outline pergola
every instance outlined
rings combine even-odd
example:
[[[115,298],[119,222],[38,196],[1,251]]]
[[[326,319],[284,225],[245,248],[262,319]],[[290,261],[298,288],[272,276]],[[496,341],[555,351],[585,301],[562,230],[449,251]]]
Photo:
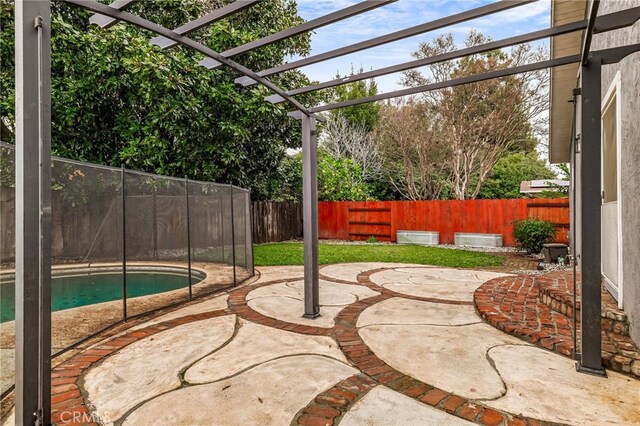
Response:
[[[632,53],[640,50],[640,43],[597,51],[590,50],[592,35],[630,26],[640,18],[640,7],[597,17],[599,0],[591,0],[587,19],[379,69],[286,91],[269,80],[272,75],[346,55],[528,4],[539,0],[502,0],[368,40],[290,62],[266,70],[254,71],[234,61],[234,56],[325,26],[397,1],[393,0],[367,0],[223,52],[217,52],[187,37],[189,33],[258,4],[262,0],[238,0],[172,30],[124,11],[137,0],[116,0],[109,6],[90,0],[59,0],[95,12],[90,22],[105,28],[122,21],[157,34],[150,42],[164,49],[180,44],[204,55],[201,65],[209,69],[226,66],[244,75],[235,82],[244,85],[262,84],[273,92],[266,100],[273,103],[288,102],[293,108],[290,116],[301,121],[303,149],[304,259],[304,278],[305,318],[315,318],[320,316],[318,258],[317,170],[316,113],[335,109],[574,63],[581,63],[575,91],[581,126],[580,139],[581,160],[579,167],[581,179],[579,205],[573,205],[582,218],[580,257],[582,274],[581,349],[576,358],[578,371],[604,375],[600,351],[601,269],[600,123],[601,65],[615,63]],[[51,267],[50,254],[51,230],[50,153],[51,131],[51,40],[50,1],[17,0],[15,12],[16,99],[16,421],[20,424],[50,424],[51,351]],[[360,80],[376,77],[576,31],[583,31],[582,53],[578,54],[348,101],[308,108],[296,100],[295,96]]]

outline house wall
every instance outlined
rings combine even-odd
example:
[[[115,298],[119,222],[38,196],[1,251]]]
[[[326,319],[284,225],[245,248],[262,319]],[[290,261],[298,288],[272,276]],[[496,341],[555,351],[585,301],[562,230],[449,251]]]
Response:
[[[640,141],[640,52],[636,52],[617,64],[602,66],[602,98],[619,70],[621,75],[621,89],[619,95],[621,99],[622,126],[621,131],[622,138],[621,155],[621,197],[619,201],[622,217],[622,237],[623,257],[622,261],[623,289],[623,308],[627,312],[630,323],[630,334],[635,343],[640,343]],[[640,21],[631,27],[593,36],[591,51],[631,44],[640,43]],[[617,0],[600,3],[599,15],[640,6],[640,0]]]

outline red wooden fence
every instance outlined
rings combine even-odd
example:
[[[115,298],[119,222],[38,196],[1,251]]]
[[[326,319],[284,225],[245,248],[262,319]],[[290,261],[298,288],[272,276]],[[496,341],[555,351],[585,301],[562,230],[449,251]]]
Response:
[[[319,221],[319,238],[328,239],[364,240],[374,235],[379,241],[395,241],[397,230],[413,230],[436,231],[440,233],[440,243],[445,244],[453,244],[455,232],[466,232],[502,234],[504,246],[514,246],[513,225],[515,221],[531,218],[550,221],[556,228],[556,241],[568,243],[569,237],[569,206],[567,198],[550,199],[457,200],[413,201],[355,202],[320,202],[318,207]]]

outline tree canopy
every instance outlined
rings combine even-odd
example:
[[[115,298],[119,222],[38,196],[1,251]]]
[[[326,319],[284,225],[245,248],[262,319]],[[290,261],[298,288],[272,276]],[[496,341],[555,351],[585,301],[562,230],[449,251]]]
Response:
[[[374,199],[371,186],[366,180],[365,174],[360,164],[347,157],[335,157],[331,155],[322,148],[318,149],[318,198],[322,201],[362,201]],[[302,196],[302,187],[303,183],[302,172],[302,153],[297,153],[286,158],[282,163],[281,172],[283,179],[280,185],[280,191],[274,199],[276,201],[300,201]]]
[[[493,168],[491,173],[482,187],[479,193],[479,198],[519,198],[524,196],[520,192],[520,185],[522,181],[533,180],[557,179],[556,175],[552,170],[548,168],[546,163],[538,157],[537,153],[533,152],[524,153],[520,152],[506,155],[499,160]]]
[[[52,152],[62,157],[116,166],[175,176],[188,176],[195,179],[232,183],[252,189],[255,198],[270,198],[277,188],[273,181],[281,181],[279,171],[286,149],[300,146],[300,124],[287,116],[287,105],[275,106],[263,101],[268,91],[262,87],[240,88],[232,82],[239,74],[225,68],[210,71],[197,65],[201,56],[185,48],[177,47],[163,51],[149,43],[152,34],[123,23],[104,30],[88,24],[90,12],[58,2],[52,2]],[[189,35],[219,52],[301,23],[294,0],[270,0]],[[14,54],[13,1],[0,0],[0,119],[8,131],[3,133],[3,140],[11,139],[14,116]],[[140,2],[131,8],[131,12],[172,29],[232,0],[156,0],[152,2]],[[309,52],[309,35],[305,34],[235,57],[237,61],[253,69],[264,69],[280,64],[290,55],[303,55]],[[274,82],[284,88],[298,87],[310,83],[301,72],[292,71],[273,77]]]
[[[448,165],[447,170],[451,177],[451,192],[455,199],[477,198],[485,181],[500,158],[510,152],[535,150],[535,135],[545,134],[546,121],[542,113],[548,106],[548,71],[541,70],[527,73],[446,88],[426,93],[419,98],[421,102],[430,107],[434,113],[434,119],[440,123],[442,131],[440,138],[445,140],[449,149],[443,160]],[[445,81],[507,68],[541,60],[547,55],[544,50],[533,49],[528,43],[505,50],[495,50],[450,61],[430,65],[428,75],[416,70],[405,72],[404,85],[416,86]],[[457,48],[451,33],[437,37],[430,43],[421,43],[414,56],[421,59],[453,51]],[[472,29],[465,40],[466,48],[491,42],[490,38]]]
[[[378,103],[374,102],[344,108],[332,111],[330,115],[339,115],[344,117],[352,124],[356,126],[362,126],[367,132],[371,132],[377,123],[380,107]],[[341,102],[375,95],[379,92],[375,80],[364,80],[356,81],[338,86],[332,89],[329,95],[333,102]],[[365,72],[362,67],[356,72],[352,66],[350,76]],[[338,72],[335,79],[342,78]]]

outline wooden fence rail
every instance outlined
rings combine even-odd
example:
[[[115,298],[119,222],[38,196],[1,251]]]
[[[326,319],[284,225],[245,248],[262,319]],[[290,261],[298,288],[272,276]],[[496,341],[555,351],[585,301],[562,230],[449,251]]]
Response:
[[[319,237],[325,239],[363,240],[373,236],[382,241],[395,241],[397,230],[418,230],[439,232],[441,244],[453,244],[455,232],[465,232],[502,234],[504,246],[514,246],[513,225],[516,221],[533,218],[552,222],[556,228],[556,241],[569,243],[569,203],[567,198],[551,199],[453,200],[361,202],[319,202]]]

